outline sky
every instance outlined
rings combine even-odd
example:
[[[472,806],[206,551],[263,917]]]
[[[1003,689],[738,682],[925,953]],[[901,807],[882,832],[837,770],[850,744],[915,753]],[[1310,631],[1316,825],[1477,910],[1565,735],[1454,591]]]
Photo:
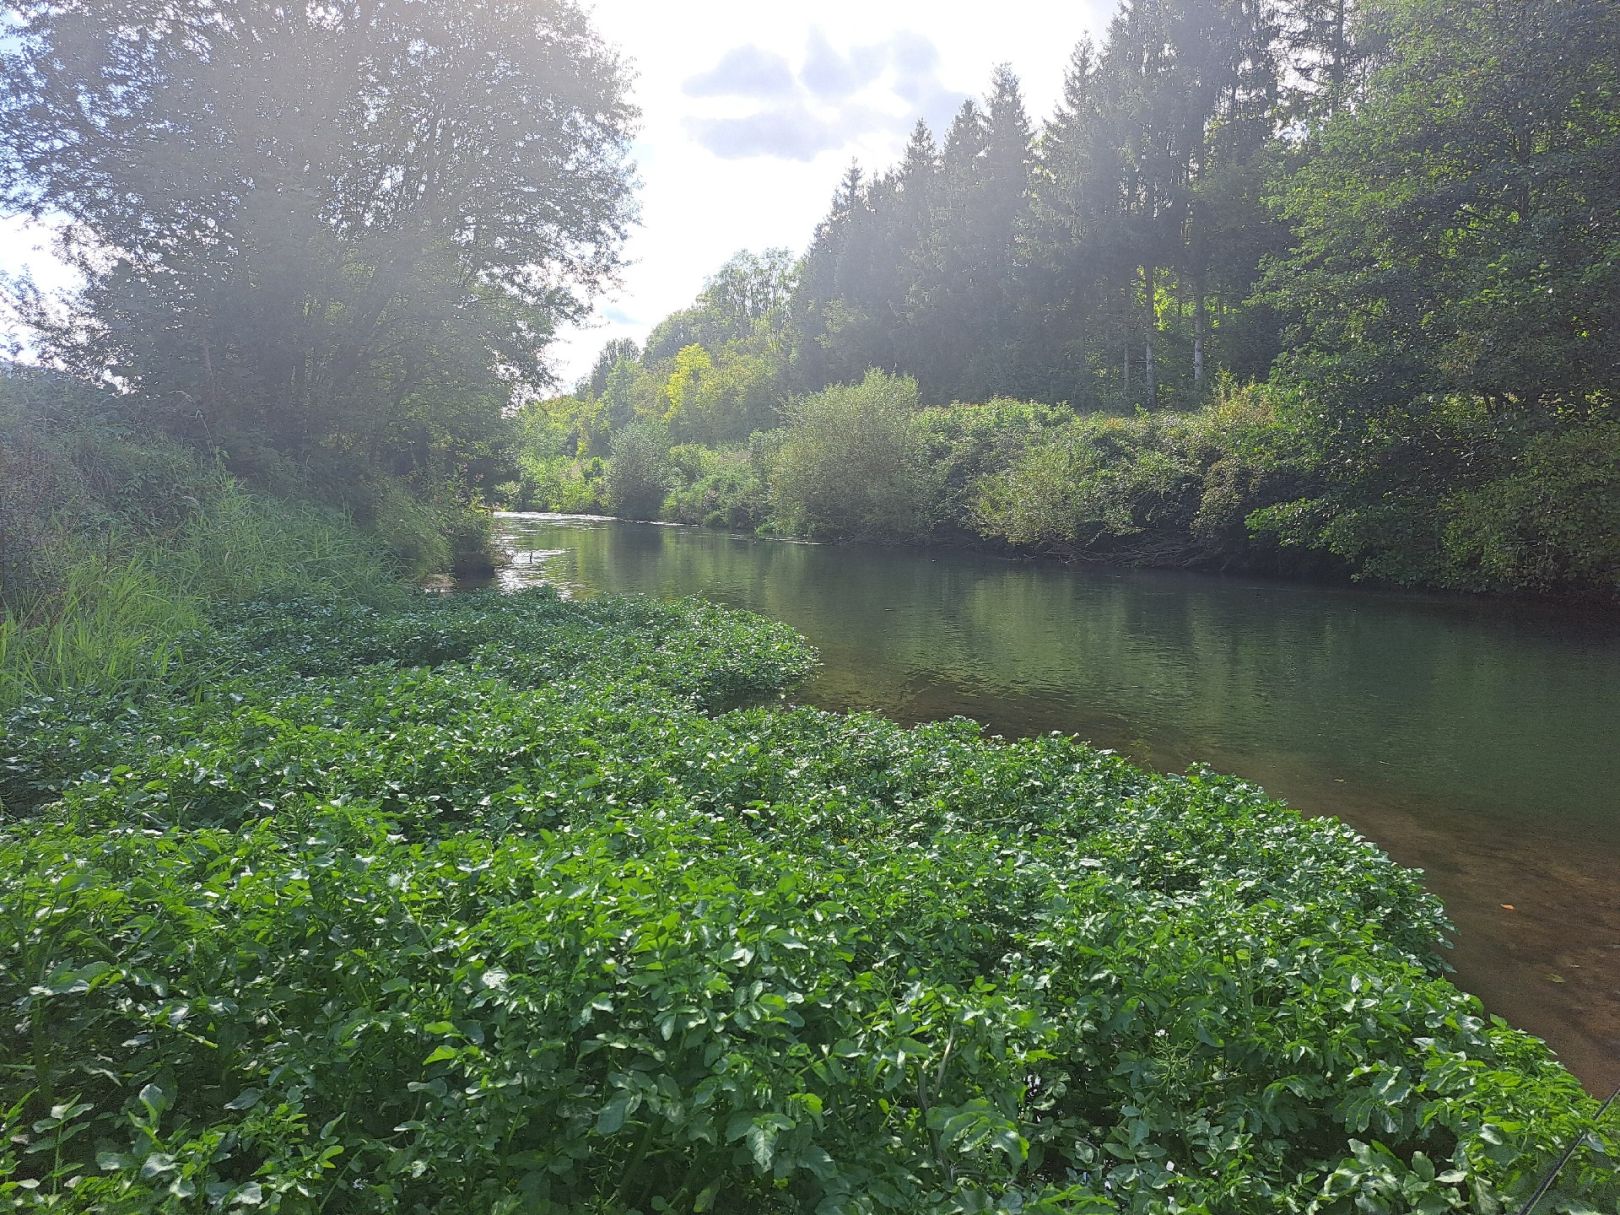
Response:
[[[737,250],[783,246],[802,253],[852,158],[869,170],[882,170],[897,160],[916,117],[927,118],[939,138],[964,97],[984,95],[994,66],[1005,61],[1022,80],[1031,118],[1037,122],[1055,108],[1068,55],[1084,35],[1100,36],[1115,0],[1001,0],[997,3],[921,0],[711,0],[682,4],[666,0],[595,0],[593,23],[606,40],[621,49],[635,72],[632,97],[643,113],[632,151],[640,181],[640,220],[625,248],[628,264],[619,287],[599,300],[594,318],[561,334],[551,354],[564,386],[584,375],[604,342],[624,335],[640,341],[661,318],[693,301],[706,278]],[[48,235],[0,216],[0,270],[31,266],[43,287],[63,281],[43,247]]]
[[[896,162],[917,116],[926,118],[941,141],[951,116],[967,96],[983,97],[995,65],[1008,62],[1022,81],[1031,118],[1038,122],[1056,107],[1068,58],[1083,35],[1101,36],[1114,0],[1003,0],[992,4],[939,0],[821,0],[817,3],[723,0],[684,5],[663,0],[600,0],[594,7],[595,27],[630,59],[637,74],[632,94],[643,115],[633,151],[641,180],[641,223],[625,246],[629,265],[619,288],[600,301],[592,322],[562,335],[554,360],[565,385],[583,375],[606,340],[626,336],[641,340],[660,319],[693,300],[707,277],[736,250],[783,246],[802,253],[852,158],[874,171]]]

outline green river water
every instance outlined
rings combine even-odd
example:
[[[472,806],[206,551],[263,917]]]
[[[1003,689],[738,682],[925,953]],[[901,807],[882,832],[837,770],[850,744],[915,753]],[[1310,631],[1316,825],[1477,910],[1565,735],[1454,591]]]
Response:
[[[497,524],[514,561],[499,576],[505,586],[547,581],[576,596],[610,592],[707,598],[790,622],[819,648],[823,665],[797,699],[826,708],[874,710],[908,723],[962,713],[1007,736],[1062,730],[1168,771],[1201,761],[1257,782],[1306,813],[1335,813],[1407,864],[1423,869],[1457,926],[1453,959],[1459,984],[1482,998],[1488,1010],[1545,1038],[1594,1092],[1620,1082],[1620,621],[1586,612],[1202,575],[1013,561],[952,550],[766,541],[695,529],[577,517],[504,515]]]

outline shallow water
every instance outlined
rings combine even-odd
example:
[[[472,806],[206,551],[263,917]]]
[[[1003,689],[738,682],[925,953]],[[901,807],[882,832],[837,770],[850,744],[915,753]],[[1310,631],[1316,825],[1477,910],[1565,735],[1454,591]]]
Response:
[[[1405,863],[1422,868],[1456,924],[1456,980],[1504,1018],[1545,1038],[1593,1091],[1620,1085],[1620,620],[1593,613],[1190,574],[1012,561],[956,551],[766,541],[694,529],[577,517],[506,515],[497,522],[515,561],[499,575],[506,586],[547,580],[578,596],[609,592],[705,597],[790,622],[820,649],[823,665],[798,698],[821,707],[872,709],[908,723],[964,713],[1009,736],[1063,730],[1169,771],[1200,761],[1255,781],[1305,812],[1338,814]]]

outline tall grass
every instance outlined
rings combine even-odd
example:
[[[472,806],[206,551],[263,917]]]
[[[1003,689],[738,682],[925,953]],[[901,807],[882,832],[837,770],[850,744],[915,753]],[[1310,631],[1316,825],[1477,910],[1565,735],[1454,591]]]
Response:
[[[117,559],[93,554],[68,565],[64,591],[25,616],[8,612],[0,621],[0,706],[10,706],[25,697],[87,686],[109,690],[137,688],[164,677],[176,657],[178,637],[201,622],[197,605],[162,579],[143,554]]]
[[[66,572],[60,589],[0,613],[0,711],[29,697],[88,687],[119,696],[135,696],[166,679],[176,663],[188,663],[198,678],[206,677],[206,647],[183,643],[198,636],[209,606],[267,597],[344,599],[385,606],[410,592],[381,545],[336,512],[310,504],[258,497],[229,482],[170,533],[144,536],[112,530],[93,540],[65,529],[58,534]]]
[[[259,497],[232,486],[191,517],[174,540],[149,542],[144,552],[148,560],[161,561],[164,580],[192,599],[210,602],[238,602],[272,595],[333,597],[380,606],[397,602],[405,590],[399,565],[375,538],[367,536],[337,511],[309,503]]]

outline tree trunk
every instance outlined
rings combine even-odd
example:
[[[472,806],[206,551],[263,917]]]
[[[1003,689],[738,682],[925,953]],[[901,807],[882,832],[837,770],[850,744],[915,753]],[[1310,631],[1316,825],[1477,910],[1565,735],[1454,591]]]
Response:
[[[1157,407],[1157,387],[1155,358],[1156,302],[1156,267],[1150,264],[1143,267],[1147,310],[1147,323],[1144,338],[1144,372],[1147,406],[1151,410]]]
[[[1194,317],[1194,329],[1192,357],[1195,394],[1201,395],[1204,387],[1205,371],[1205,340],[1207,328],[1207,308],[1202,282],[1198,280],[1195,284]]]
[[[1343,103],[1342,93],[1346,75],[1348,52],[1347,27],[1348,23],[1347,0],[1338,0],[1333,11],[1333,29],[1332,62],[1330,72],[1331,90],[1329,113],[1335,115]]]

